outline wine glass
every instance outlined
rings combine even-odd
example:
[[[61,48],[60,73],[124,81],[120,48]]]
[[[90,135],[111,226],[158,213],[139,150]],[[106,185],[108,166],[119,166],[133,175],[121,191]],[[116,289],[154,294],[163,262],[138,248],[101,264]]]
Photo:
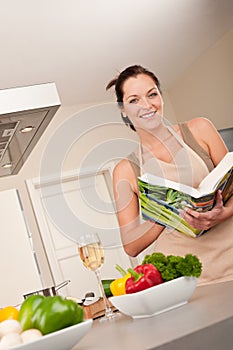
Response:
[[[83,264],[87,269],[95,272],[97,279],[100,292],[104,302],[105,308],[105,315],[100,321],[112,319],[116,317],[113,312],[110,306],[109,302],[107,298],[102,284],[101,277],[100,269],[102,268],[104,261],[104,250],[100,239],[97,233],[89,233],[83,235],[79,237],[78,242],[78,248],[79,254]]]

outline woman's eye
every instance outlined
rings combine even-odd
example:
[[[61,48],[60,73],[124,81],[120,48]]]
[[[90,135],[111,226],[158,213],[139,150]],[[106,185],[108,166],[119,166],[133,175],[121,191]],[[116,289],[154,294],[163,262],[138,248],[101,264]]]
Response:
[[[149,97],[153,97],[157,96],[157,92],[152,92],[154,93],[150,93],[149,96]]]
[[[138,99],[136,98],[132,99],[128,102],[131,103],[137,103],[138,101]]]

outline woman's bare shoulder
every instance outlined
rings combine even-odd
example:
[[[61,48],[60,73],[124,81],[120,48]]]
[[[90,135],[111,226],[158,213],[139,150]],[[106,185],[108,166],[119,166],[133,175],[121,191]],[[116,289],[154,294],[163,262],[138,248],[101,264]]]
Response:
[[[129,160],[127,159],[123,159],[117,163],[114,168],[113,173],[114,177],[117,178],[128,178],[133,176],[134,174],[132,167]]]
[[[190,120],[186,123],[196,139],[202,141],[207,144],[211,144],[214,140],[214,142],[219,142],[221,138],[215,126],[209,119],[203,117],[199,117]]]
[[[197,117],[183,122],[181,123],[185,123],[193,134],[196,135],[200,135],[200,132],[203,133],[203,131],[206,132],[206,131],[211,129],[215,129],[214,125],[212,123],[209,119],[202,117]],[[180,133],[180,129],[179,124],[175,124],[174,127],[175,130],[179,133]]]
[[[209,135],[212,137],[215,133],[216,136],[217,131],[214,125],[209,119],[202,117],[197,117],[195,118],[194,118],[184,122],[197,140],[205,140],[208,134]],[[179,124],[178,124],[174,126],[175,130],[180,133]]]
[[[196,117],[198,118],[194,118],[186,122],[191,131],[195,133],[198,131],[201,132],[199,131],[203,132],[216,130],[215,126],[213,124],[209,119],[202,117]]]
[[[118,162],[114,168],[113,173],[113,182],[114,186],[116,186],[123,180],[127,180],[126,183],[128,183],[132,191],[136,193],[138,192],[137,181],[137,179],[134,171],[128,159],[123,159],[119,162]]]
[[[211,130],[216,130],[215,126],[214,125],[208,118],[202,117],[197,117],[192,119],[184,121],[174,125],[173,126],[176,131],[179,131],[179,124],[181,123],[185,123],[191,131],[201,130],[205,129],[203,130],[209,129],[207,130],[213,129]]]

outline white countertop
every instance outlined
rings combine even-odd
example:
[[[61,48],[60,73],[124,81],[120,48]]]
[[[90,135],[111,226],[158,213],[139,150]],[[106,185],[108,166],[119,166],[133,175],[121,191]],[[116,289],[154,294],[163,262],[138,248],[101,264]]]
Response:
[[[221,283],[197,287],[189,303],[180,307],[153,317],[142,319],[134,319],[124,316],[109,322],[101,322],[95,320],[91,330],[85,336],[72,350],[108,349],[115,350],[141,350],[145,349],[178,350],[196,350],[200,349],[223,350],[232,350],[233,346],[233,281]]]

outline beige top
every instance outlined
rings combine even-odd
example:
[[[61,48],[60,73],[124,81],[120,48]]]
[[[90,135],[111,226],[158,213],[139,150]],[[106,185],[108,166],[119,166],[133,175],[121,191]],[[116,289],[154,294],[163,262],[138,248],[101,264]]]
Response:
[[[199,284],[218,282],[222,281],[233,280],[233,216],[231,218],[209,230],[201,236],[197,238],[192,238],[180,233],[174,229],[169,228],[165,228],[152,246],[153,251],[162,252],[166,255],[170,254],[183,256],[190,253],[198,256],[203,265],[203,270],[199,280]],[[143,163],[142,158],[138,161],[142,163],[142,172],[148,172],[153,174],[159,176],[163,173],[166,178],[196,187],[209,172],[208,167],[205,161],[176,135],[174,130],[170,130],[183,146],[182,150],[177,153],[175,162],[167,163],[154,158],[148,160]]]

